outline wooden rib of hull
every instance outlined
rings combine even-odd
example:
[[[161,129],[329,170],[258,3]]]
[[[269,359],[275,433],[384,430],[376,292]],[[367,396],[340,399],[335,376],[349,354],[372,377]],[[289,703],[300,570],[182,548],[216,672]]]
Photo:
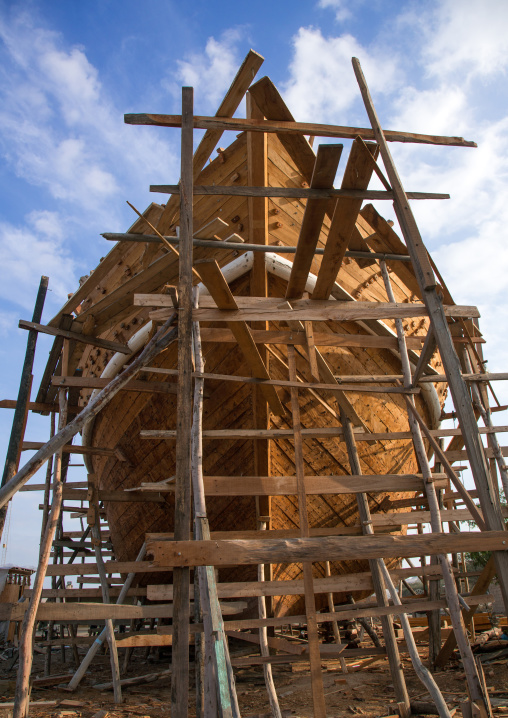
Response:
[[[175,442],[140,439],[141,429],[175,429],[177,405],[173,395],[130,392],[119,394],[95,421],[92,443],[96,446],[121,449],[128,461],[120,461],[115,457],[93,457],[93,466],[103,490],[119,490],[138,486],[145,481],[158,482],[175,474]],[[170,258],[160,260],[164,253],[158,245],[126,243],[121,263],[103,280],[98,290],[82,308],[81,321],[92,313],[105,338],[124,343],[145,323],[148,309],[131,306],[134,292],[159,291],[165,283],[177,283],[178,263]],[[106,503],[106,510],[116,557],[121,561],[134,560],[147,532],[169,532],[173,530],[173,494],[165,495],[165,503]],[[239,382],[209,382],[210,396],[205,401],[203,429],[253,428],[252,387]],[[325,347],[322,353],[335,374],[400,374],[400,361],[387,349],[352,347]],[[357,412],[372,432],[408,430],[403,397],[396,395],[347,393]],[[223,440],[204,443],[204,474],[232,476],[254,474],[254,442],[250,440]],[[367,474],[408,473],[418,471],[409,440],[358,444],[363,471]],[[252,530],[256,528],[255,497],[208,497],[207,504],[211,530]],[[229,228],[248,239],[247,200],[237,197],[199,197],[195,198],[196,228],[218,216],[228,222]],[[309,522],[315,528],[358,524],[356,496],[308,496]],[[306,474],[349,474],[346,446],[339,439],[307,439],[305,445]],[[350,293],[363,301],[387,301],[377,265],[362,260],[345,263],[337,280]],[[275,199],[269,201],[270,243],[296,244],[306,201]],[[246,137],[242,136],[201,173],[200,184],[246,182]],[[249,375],[249,370],[235,343],[204,343],[205,371],[223,374]],[[269,138],[269,184],[302,187],[302,176],[275,136]],[[272,529],[298,528],[297,500],[293,495],[272,497]],[[328,427],[335,421],[310,392],[300,392],[302,427]],[[270,441],[272,475],[294,475],[293,444],[288,440]],[[85,375],[99,376],[112,354],[96,348],[80,347],[74,357]],[[220,581],[256,580],[255,567],[239,567],[220,570]],[[303,598],[289,595],[275,601],[277,614],[304,613]],[[347,334],[365,333],[365,329],[352,322],[327,322],[319,325],[319,331]],[[144,271],[131,294],[110,307],[106,300],[108,294]],[[289,580],[301,577],[301,565],[274,565],[274,580]],[[278,390],[287,415],[271,419],[274,428],[290,428],[289,393],[284,388]],[[194,258],[215,257],[222,266],[235,259],[234,253],[196,248]],[[333,562],[332,573],[341,574],[368,570],[367,562]],[[394,275],[396,301],[411,301],[413,288]],[[269,296],[284,297],[287,283],[269,275]],[[153,365],[171,368],[176,367],[176,347],[171,347]],[[249,274],[231,284],[234,294],[249,294]],[[426,318],[407,323],[409,334],[426,334]],[[286,371],[272,358],[269,371],[274,378],[288,379]],[[371,512],[378,511],[387,494],[368,495]],[[303,378],[311,379],[307,360],[300,355],[296,365]],[[167,575],[148,574],[142,583],[167,582]],[[366,223],[360,216],[357,225],[362,236],[370,234]],[[418,410],[430,421],[425,402],[417,397]],[[329,221],[326,217],[318,247],[325,244]],[[314,565],[315,576],[325,577],[325,565]],[[148,210],[153,222],[161,212],[157,205]],[[286,361],[285,347],[275,345],[274,350]],[[317,596],[318,608],[326,607],[326,596]],[[163,262],[160,275],[153,271],[154,261]],[[315,258],[310,271],[319,271],[320,257]],[[137,221],[135,231],[150,231]],[[161,380],[161,375],[145,375],[141,378]],[[389,494],[392,499],[403,498],[408,494]],[[338,602],[347,600],[344,595],[335,595]],[[271,328],[287,328],[274,322]],[[82,393],[85,401],[90,392],[85,389]],[[100,301],[95,310],[89,307]]]

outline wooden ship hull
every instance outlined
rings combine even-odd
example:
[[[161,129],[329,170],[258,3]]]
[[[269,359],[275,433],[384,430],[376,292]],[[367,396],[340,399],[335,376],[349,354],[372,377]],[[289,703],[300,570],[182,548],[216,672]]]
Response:
[[[175,474],[175,440],[141,438],[141,430],[175,429],[178,407],[175,393],[121,391],[83,432],[84,445],[116,450],[116,456],[87,456],[88,470],[99,477],[99,489],[120,491],[166,480]],[[80,306],[76,319],[86,332],[87,324],[104,338],[125,342],[138,352],[150,337],[149,307],[133,306],[133,294],[163,291],[164,286],[178,284],[178,260],[155,242],[121,242],[111,251],[118,258],[106,274],[99,272],[97,285]],[[236,437],[206,439],[206,430],[237,431],[256,428],[256,405],[261,394],[248,383],[214,380],[205,382],[203,468],[205,477],[238,477],[271,476],[295,475],[294,448],[290,437],[266,440]],[[266,202],[269,254],[244,252],[195,246],[194,260],[216,258],[235,296],[260,295],[251,269],[260,256],[265,258],[267,296],[284,298],[293,255],[279,253],[282,246],[297,246],[306,200],[273,197]],[[370,320],[361,322],[319,322],[314,325],[317,346],[335,376],[401,375],[393,322]],[[207,509],[211,531],[255,531],[259,516],[269,511],[269,529],[275,532],[299,528],[297,497],[273,494],[270,499],[236,495],[240,478],[235,478],[230,495],[207,495]],[[134,560],[147,534],[173,531],[174,495],[165,491],[162,502],[104,502],[116,559],[123,561]],[[408,431],[405,401],[402,394],[347,392],[347,397],[360,421],[357,430],[376,432]],[[252,229],[251,208],[247,197],[194,196],[195,232],[218,217],[226,224],[218,236],[223,239],[234,233],[249,243]],[[355,494],[331,494],[318,490],[307,498],[311,530],[361,533]],[[367,258],[346,258],[331,296],[341,299],[387,302],[387,298],[378,262]],[[410,474],[418,471],[410,439],[357,442],[364,474]],[[222,324],[202,324],[205,372],[245,376],[251,373],[245,358]],[[348,249],[408,254],[404,244],[371,205],[359,212]],[[197,185],[224,184],[234,186],[249,184],[247,136],[242,134],[200,173]],[[318,436],[304,439],[306,474],[318,476],[345,476],[351,473],[344,439]],[[266,138],[268,186],[301,188],[310,184],[304,161],[298,163],[275,134]],[[301,427],[327,428],[340,426],[339,408],[334,393],[300,392]],[[112,377],[121,369],[128,357],[94,347],[75,346],[72,365],[86,377]],[[409,264],[394,261],[391,266],[396,302],[419,301],[417,284]],[[426,384],[415,400],[429,427],[436,428],[444,398],[440,385]],[[267,353],[271,378],[288,380],[286,345],[271,344]],[[265,428],[291,430],[290,389],[277,387],[284,414],[270,416]],[[392,501],[413,495],[373,492],[367,495],[373,516],[393,509]],[[421,349],[428,319],[405,320],[410,349]],[[302,596],[287,596],[275,599],[274,610],[279,615],[304,613]],[[256,567],[221,568],[220,581],[256,581]],[[369,569],[366,561],[333,561],[329,567],[332,574],[352,574]],[[302,578],[302,565],[275,564],[272,568],[274,581]],[[305,345],[297,345],[297,371],[302,380],[313,381]],[[153,362],[153,366],[171,370],[178,363],[176,342]],[[311,293],[323,256],[315,254],[306,288]],[[144,372],[139,379],[174,384],[177,377]],[[156,225],[164,207],[153,203],[143,215]],[[167,573],[142,575],[141,583],[169,582]],[[331,220],[326,214],[317,248],[324,248]],[[141,218],[128,231],[135,234],[153,234]],[[324,577],[327,567],[322,563],[314,564],[315,576]],[[326,607],[326,594],[316,595],[317,609]],[[92,390],[81,390],[81,403],[87,403]],[[269,329],[287,331],[287,326],[273,322]],[[335,594],[335,602],[346,602],[346,594]],[[404,530],[394,525],[393,532]],[[257,323],[255,329],[267,328]]]

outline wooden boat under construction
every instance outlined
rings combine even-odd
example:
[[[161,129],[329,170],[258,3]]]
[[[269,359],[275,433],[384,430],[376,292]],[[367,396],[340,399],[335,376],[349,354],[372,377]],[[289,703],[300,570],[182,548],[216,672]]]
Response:
[[[340,420],[341,407],[348,412],[355,428],[362,473],[373,476],[368,500],[374,523],[397,499],[414,496],[414,490],[392,494],[376,490],[376,476],[418,472],[409,436],[369,442],[367,433],[408,432],[407,411],[403,394],[388,391],[396,387],[392,376],[402,374],[393,320],[374,317],[367,320],[305,322],[300,327],[280,321],[251,323],[253,334],[273,380],[288,380],[287,344],[277,344],[277,332],[294,332],[298,378],[315,382],[314,345],[333,376],[339,380],[338,391],[299,391],[304,443],[304,460],[309,483],[307,505],[310,526],[315,535],[361,533],[355,493],[337,493],[338,480],[351,473]],[[274,388],[267,410],[266,393],[249,383],[216,378],[205,381],[203,428],[203,462],[210,531],[254,532],[263,518],[272,532],[297,531],[299,524],[297,497],[278,490],[277,477],[295,475],[294,447],[291,436],[290,389],[282,385]],[[143,390],[122,390],[84,430],[82,444],[116,452],[86,456],[88,470],[97,476],[101,491],[125,490],[165,481],[159,492],[145,492],[158,500],[104,502],[117,560],[134,560],[147,534],[174,530],[174,496],[169,479],[175,474],[175,438],[142,437],[141,431],[175,430],[178,411],[175,374],[145,372],[137,377],[144,381]],[[157,227],[165,205],[151,204],[79,289],[84,296],[72,321],[82,332],[129,345],[132,355],[75,343],[70,359],[70,373],[90,380],[115,376],[152,337],[158,318],[170,309],[156,309],[137,295],[168,293],[167,286],[178,285],[178,259],[162,245],[144,218]],[[294,255],[283,249],[296,246],[305,226],[306,198],[274,196],[264,200],[261,215],[252,198],[224,195],[194,196],[194,237],[202,240],[194,245],[194,261],[216,259],[235,298],[267,296],[285,303]],[[309,296],[324,289],[321,268],[327,261],[328,234],[346,231],[348,252],[336,280],[321,296],[344,302],[388,302],[378,260],[379,254],[406,255],[408,251],[391,226],[370,203],[361,208],[361,200],[330,199],[327,204],[317,244],[319,253],[313,256],[305,286]],[[319,185],[312,175],[316,158],[310,143],[300,135],[297,150],[281,134],[258,135],[265,146],[266,184],[271,187],[300,189]],[[206,373],[250,377],[252,368],[225,322],[200,322]],[[248,133],[244,132],[210,162],[196,179],[196,185],[252,186],[254,157]],[[367,188],[373,169],[369,154],[376,156],[376,145],[357,140],[343,150],[343,187]],[[410,262],[388,260],[396,303],[421,302],[420,292]],[[444,385],[425,382],[415,396],[416,406],[430,428],[437,428],[444,399]],[[419,316],[403,320],[411,360],[416,363],[427,332],[428,318]],[[220,582],[256,580],[255,566],[221,568]],[[303,597],[286,595],[275,601],[276,614],[303,613]],[[333,561],[329,567],[332,575],[368,571],[368,561]],[[272,567],[274,581],[301,578],[302,564],[277,564]],[[152,363],[151,369],[175,369],[178,349],[176,341]],[[261,223],[269,251],[239,248],[239,242],[254,243]],[[361,391],[340,392],[340,381],[347,384],[362,376]],[[199,287],[199,307],[215,306],[203,285]],[[143,575],[142,582],[170,582],[167,573]],[[387,381],[366,392],[367,378],[387,375]],[[280,436],[252,436],[245,430],[280,430]],[[258,91],[276,93],[268,78],[257,83]],[[80,403],[85,405],[96,388],[80,389]],[[326,564],[315,563],[315,576],[326,576]],[[401,525],[379,526],[375,531],[402,531]],[[427,372],[439,371],[439,356],[428,365]],[[316,595],[317,608],[325,606],[326,594]],[[177,236],[177,216],[167,236]],[[345,594],[335,594],[335,602],[345,602]],[[245,495],[239,495],[239,482],[244,481]],[[139,235],[149,235],[149,241],[139,241]],[[344,228],[336,219],[344,214]],[[219,429],[223,435],[206,435]]]

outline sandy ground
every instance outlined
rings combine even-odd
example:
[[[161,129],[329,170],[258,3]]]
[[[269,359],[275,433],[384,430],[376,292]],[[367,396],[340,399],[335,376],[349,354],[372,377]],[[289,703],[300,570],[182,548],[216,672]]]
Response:
[[[91,718],[101,711],[96,718],[105,718],[106,714],[118,718],[126,718],[131,715],[157,718],[170,715],[170,677],[166,675],[152,683],[123,688],[124,703],[115,706],[112,690],[97,690],[91,686],[110,680],[109,657],[101,654],[97,658],[77,691],[71,695],[56,687],[33,688],[31,698],[34,702],[51,700],[68,701],[62,705],[30,708],[30,716],[64,718]],[[395,714],[394,695],[387,660],[383,658],[371,666],[344,675],[337,660],[322,662],[328,716],[337,717],[357,715],[376,718]],[[303,662],[290,665],[276,665],[272,670],[281,708],[286,716],[304,717],[313,716],[309,666]],[[261,666],[235,670],[238,697],[242,716],[246,718],[270,714]],[[461,716],[460,702],[467,699],[464,673],[455,661],[446,670],[435,673],[435,679],[443,692],[450,708],[457,708],[456,717]],[[508,666],[505,658],[485,667],[485,675],[490,694],[496,704],[506,703],[506,710],[500,704],[493,707],[494,714],[508,714]],[[137,649],[123,678],[166,670],[169,666],[168,658],[145,657],[145,649]],[[428,701],[428,694],[415,675],[410,662],[403,655],[403,664],[409,693],[412,700]],[[12,701],[16,674],[16,667],[7,674],[0,662],[0,702]],[[74,671],[71,665],[62,663],[60,650],[55,650],[52,659],[52,674],[58,675]],[[44,656],[36,654],[32,674],[33,678],[44,676]],[[192,689],[189,716],[196,716]],[[9,709],[0,710],[0,716],[9,714]],[[66,660],[72,660],[68,651]],[[69,701],[79,702],[72,706]]]

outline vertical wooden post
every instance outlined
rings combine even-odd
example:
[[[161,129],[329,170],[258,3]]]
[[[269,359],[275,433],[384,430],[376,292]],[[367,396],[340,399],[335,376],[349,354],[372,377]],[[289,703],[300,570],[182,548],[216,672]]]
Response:
[[[16,405],[1,483],[3,487],[16,473],[18,468],[20,452],[24,434],[30,397],[30,392],[32,380],[32,372],[38,332],[34,330],[28,330],[27,345]],[[46,276],[42,275],[31,321],[40,323],[49,280]],[[0,507],[0,538],[3,532],[8,505]]]
[[[189,540],[191,515],[191,436],[192,414],[192,270],[193,248],[192,240],[193,224],[193,88],[185,86],[182,91],[181,170],[180,195],[180,244],[179,272],[178,375],[175,511],[175,540]],[[174,601],[171,696],[171,715],[175,718],[185,718],[188,714],[189,676],[189,629],[190,611],[189,588],[190,568],[182,567],[173,570]]]
[[[332,620],[332,628],[334,635],[334,639],[337,645],[341,643],[341,638],[337,620]],[[331,592],[327,594],[328,609],[330,613],[335,613],[335,608],[333,598],[333,593]],[[343,673],[347,673],[347,665],[344,657],[340,656],[339,659],[340,666]],[[325,565],[325,576],[330,578],[331,574],[330,567],[330,562],[326,560]]]
[[[42,551],[42,544],[46,528],[50,507],[50,499],[51,481],[53,469],[53,456],[48,461],[46,475],[45,488],[44,495],[43,512],[41,526],[41,533],[40,546]],[[55,411],[51,412],[50,425],[50,439],[55,435]]]
[[[35,577],[29,605],[22,624],[19,648],[19,663],[13,712],[13,718],[24,718],[28,717],[29,697],[29,683],[33,657],[32,652],[33,636],[37,611],[40,601],[45,577],[56,528],[59,520],[62,502],[63,490],[61,479],[62,451],[58,450],[55,460],[55,465],[52,506],[40,554],[39,563]],[[65,426],[67,415],[67,398],[65,389],[59,389],[59,430]]]
[[[326,710],[321,663],[315,601],[314,586],[311,562],[303,561],[304,592],[307,623],[312,694],[315,718],[326,718]],[[310,536],[304,479],[304,469],[303,448],[298,390],[296,387],[291,387],[291,403],[294,437],[295,459],[295,468],[297,480],[298,496],[298,506],[300,526],[300,535],[305,538]],[[288,353],[289,378],[293,383],[297,381],[295,350],[293,345],[288,345],[287,349]]]
[[[110,604],[110,596],[106,568],[102,555],[102,551],[101,547],[102,543],[100,527],[100,516],[98,494],[97,477],[92,474],[88,474],[89,491],[91,494],[89,513],[89,523],[91,523],[92,543],[93,544],[102,593],[102,599],[104,604]],[[110,650],[110,661],[115,704],[122,703],[122,692],[120,680],[120,674],[116,641],[112,619],[106,619],[105,624],[105,630]],[[93,520],[90,522],[90,513],[93,513]]]

